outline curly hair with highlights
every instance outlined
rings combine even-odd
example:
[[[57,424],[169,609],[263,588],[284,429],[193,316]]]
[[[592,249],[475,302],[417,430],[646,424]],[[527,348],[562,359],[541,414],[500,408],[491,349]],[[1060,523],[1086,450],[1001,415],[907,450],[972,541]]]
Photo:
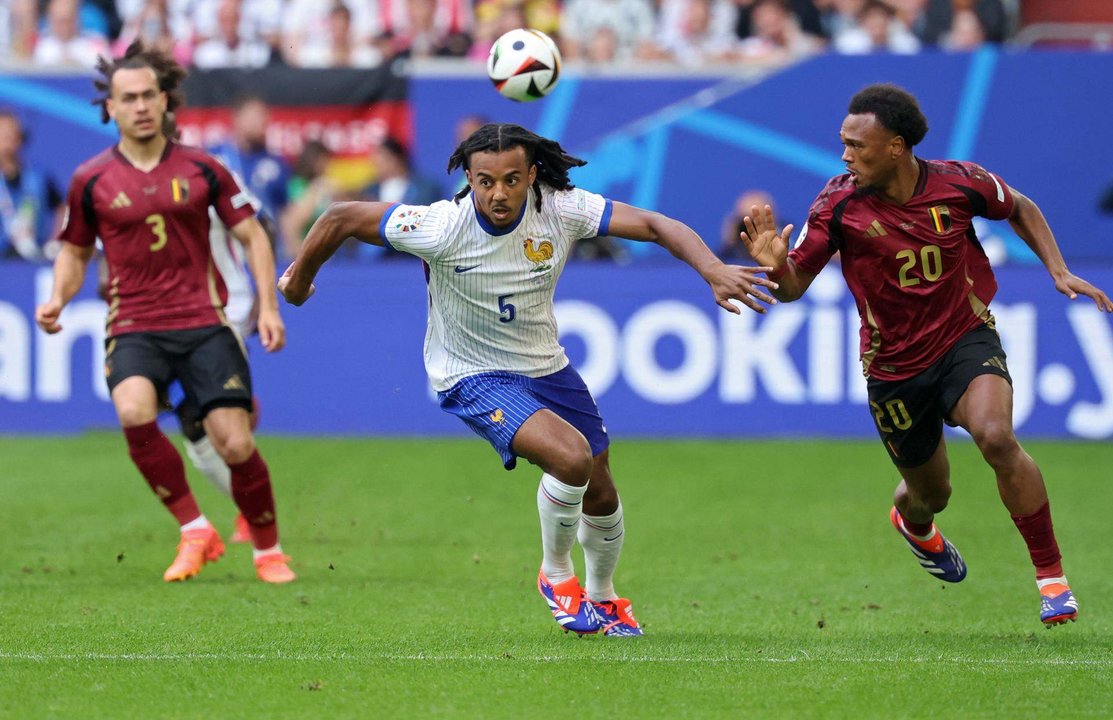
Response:
[[[536,208],[541,209],[541,196],[539,184],[543,183],[556,190],[569,190],[576,187],[570,183],[568,172],[571,168],[587,165],[586,161],[570,155],[557,142],[538,135],[516,124],[504,123],[489,123],[480,127],[459,145],[449,159],[448,168],[450,174],[459,167],[469,171],[471,154],[478,152],[500,153],[518,147],[523,147],[529,164],[536,166],[537,172],[534,188],[536,192]],[[457,202],[467,196],[471,187],[465,187],[453,197]]]
[[[108,123],[110,119],[106,101],[111,97],[113,77],[117,71],[124,69],[150,68],[155,74],[161,91],[167,94],[167,111],[163,119],[162,133],[169,138],[176,139],[178,135],[173,112],[184,104],[184,94],[180,86],[187,74],[186,70],[167,53],[153,48],[146,48],[141,41],[137,40],[129,45],[121,57],[108,59],[102,56],[98,58],[96,69],[101,77],[93,80],[94,85],[101,95],[92,102],[100,107],[102,123]]]

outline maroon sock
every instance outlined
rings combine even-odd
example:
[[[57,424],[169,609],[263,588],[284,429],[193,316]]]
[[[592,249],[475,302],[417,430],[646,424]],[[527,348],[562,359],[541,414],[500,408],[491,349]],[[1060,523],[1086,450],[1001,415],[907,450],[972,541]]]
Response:
[[[256,449],[248,460],[238,464],[230,464],[232,493],[236,504],[250,526],[253,546],[257,549],[264,549],[272,547],[278,543],[278,535],[273,495],[268,468]]]
[[[922,537],[928,535],[931,531],[933,526],[933,522],[923,523],[914,523],[902,515],[900,515],[902,524],[906,531],[907,531],[913,535]]]
[[[197,519],[201,514],[187,482],[183,463],[181,457],[167,437],[162,432],[155,421],[143,425],[123,428],[130,456],[151,488],[181,525]]]
[[[1027,544],[1032,562],[1036,569],[1037,580],[1063,576],[1061,557],[1054,534],[1053,526],[1048,502],[1033,514],[1022,516],[1012,516],[1013,521]]]

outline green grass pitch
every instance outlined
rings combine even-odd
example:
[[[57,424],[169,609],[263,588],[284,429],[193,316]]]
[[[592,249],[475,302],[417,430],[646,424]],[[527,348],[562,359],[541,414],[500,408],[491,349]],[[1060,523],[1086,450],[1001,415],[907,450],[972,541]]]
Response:
[[[963,551],[971,572],[963,584],[945,587],[924,574],[886,520],[895,473],[875,442],[615,442],[611,461],[626,506],[628,532],[617,588],[632,599],[648,636],[637,640],[564,635],[533,587],[540,555],[534,495],[539,472],[527,466],[508,474],[480,440],[320,440],[262,437],[260,443],[275,479],[283,541],[300,579],[287,587],[265,586],[254,579],[248,548],[236,546],[191,582],[169,585],[160,578],[174,551],[176,528],[129,462],[119,433],[73,437],[0,439],[0,718],[429,718],[671,718],[694,717],[947,718],[1110,717],[1113,706],[1113,561],[1106,541],[1113,489],[1113,445],[1027,443],[1048,479],[1060,544],[1081,608],[1080,622],[1048,631],[1038,623],[1038,601],[1025,548],[997,497],[991,473],[968,443],[952,443],[954,498],[940,525]],[[202,480],[190,474],[204,511],[227,533],[234,510]]]

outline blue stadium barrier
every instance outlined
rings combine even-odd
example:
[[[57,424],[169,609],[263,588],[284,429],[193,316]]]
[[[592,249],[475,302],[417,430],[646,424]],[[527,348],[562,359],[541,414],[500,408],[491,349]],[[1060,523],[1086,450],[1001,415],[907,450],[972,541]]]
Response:
[[[570,264],[556,293],[563,344],[595,393],[609,429],[615,437],[873,437],[874,430],[857,361],[857,316],[836,267],[823,272],[803,301],[774,307],[767,315],[731,315],[715,306],[701,278],[683,266]],[[421,357],[427,300],[421,268],[415,261],[324,267],[316,296],[301,308],[283,307],[291,344],[282,352],[268,356],[253,341],[252,362],[262,406],[264,432],[355,435],[467,435],[461,423],[439,410],[425,380]],[[1072,303],[1058,294],[1042,268],[1004,268],[997,273],[1002,287],[994,307],[1016,385],[1016,423],[1025,437],[1113,439],[1113,322],[1083,299]],[[3,263],[0,278],[0,432],[64,432],[115,426],[102,375],[104,305],[94,297],[92,280],[63,315],[64,333],[48,337],[33,326],[33,305],[50,294],[50,269]],[[1079,266],[1074,270],[1107,289],[1113,288],[1113,269]]]

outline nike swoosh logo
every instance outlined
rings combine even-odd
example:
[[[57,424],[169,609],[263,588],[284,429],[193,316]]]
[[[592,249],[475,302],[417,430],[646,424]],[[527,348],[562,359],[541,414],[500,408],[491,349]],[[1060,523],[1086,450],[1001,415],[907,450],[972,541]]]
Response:
[[[561,522],[558,523],[563,527],[574,527],[577,523],[574,522],[570,524],[566,524],[561,521]]]
[[[476,265],[465,266],[455,265],[454,272],[458,274],[467,272],[480,266],[480,264],[474,264]]]
[[[604,541],[607,542],[611,542],[618,539],[618,538],[622,537],[623,533],[624,532],[620,532],[619,534],[613,537],[607,538],[609,537],[604,537]]]

